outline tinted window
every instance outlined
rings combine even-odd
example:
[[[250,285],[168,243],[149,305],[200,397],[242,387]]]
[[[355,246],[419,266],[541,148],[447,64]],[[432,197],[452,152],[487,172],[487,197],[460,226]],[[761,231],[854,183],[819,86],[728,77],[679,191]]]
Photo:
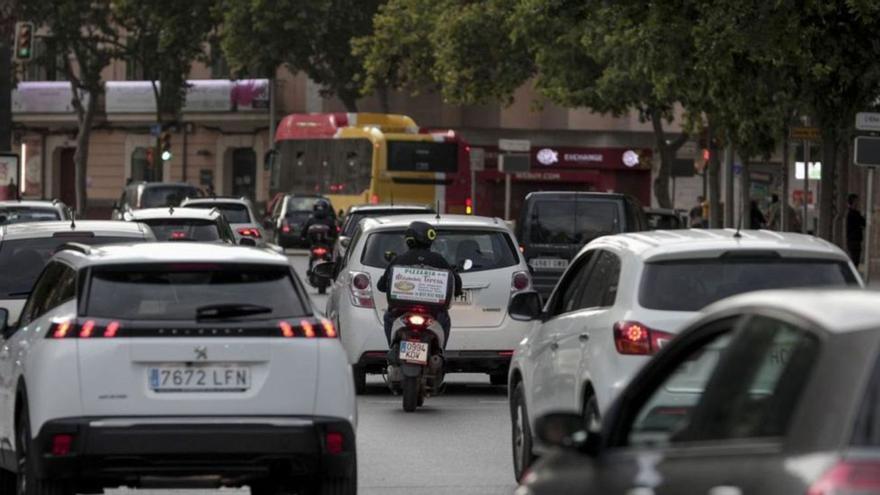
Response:
[[[648,444],[773,437],[783,436],[819,350],[819,339],[793,325],[766,317],[753,317],[741,328],[694,350],[676,366],[640,409],[630,433],[630,444]]]
[[[290,197],[287,204],[287,212],[289,216],[293,212],[306,212],[311,213],[316,202],[322,198],[312,197]]]
[[[788,259],[778,258],[756,259],[716,258],[703,260],[680,260],[656,263],[649,263],[645,265],[639,299],[641,306],[651,309],[675,311],[697,311],[714,302],[733,295],[756,290],[824,286],[842,286],[856,283],[855,277],[846,263],[828,260]]]
[[[458,144],[454,142],[431,142],[409,141],[389,141],[387,145],[388,151],[388,170],[395,171],[418,172],[440,172],[453,173],[458,171]]]
[[[596,237],[620,232],[620,206],[618,202],[587,200],[556,200],[543,199],[533,202],[529,215],[526,219],[527,241],[540,244],[585,244]]]
[[[437,238],[432,245],[432,251],[442,254],[450,265],[461,267],[466,259],[470,259],[474,265],[469,272],[497,269],[512,266],[519,262],[512,242],[506,233],[497,231],[459,230],[439,230]],[[362,260],[365,265],[384,269],[388,264],[385,258],[385,252],[404,253],[407,249],[403,236],[403,231],[390,231],[371,234],[367,241]]]
[[[178,240],[195,241],[215,241],[221,239],[219,229],[217,224],[208,220],[188,219],[159,219],[157,220],[148,220],[144,221],[152,230],[158,241]]]
[[[226,218],[227,222],[234,224],[240,224],[251,223],[250,215],[247,207],[244,205],[236,203],[195,203],[186,205],[187,208],[212,209],[215,208]]]
[[[249,305],[267,308],[265,312],[236,316],[235,319],[266,319],[305,316],[306,310],[286,267],[271,267],[256,265],[187,264],[183,265],[137,265],[95,270],[92,275],[86,310],[88,316],[107,318],[151,320],[194,320],[200,307],[216,305]]]
[[[426,213],[427,209],[390,209],[386,210],[373,210],[351,213],[346,217],[343,235],[347,236],[351,236],[362,219],[389,216],[420,214]]]
[[[26,304],[22,311],[20,319],[20,325],[24,326],[43,314],[47,308],[48,296],[57,285],[60,278],[64,271],[65,266],[58,262],[54,262],[43,268],[42,263],[36,272],[33,277],[36,281],[33,285],[33,291],[30,295]],[[27,289],[30,290],[30,284]]]
[[[24,207],[14,206],[9,206],[7,207],[0,207],[0,225],[30,222],[49,221],[54,221],[62,219],[57,210],[53,208]]]
[[[578,298],[577,309],[583,309],[613,306],[616,297],[620,270],[620,260],[617,255],[606,251],[601,251],[598,256],[584,283],[583,290]]]
[[[199,191],[195,188],[191,186],[175,186],[170,185],[166,186],[159,186],[145,187],[142,193],[139,208],[148,208],[170,206],[179,206],[182,201],[188,197],[199,197]]]
[[[578,295],[582,291],[585,281],[590,269],[592,260],[595,255],[596,251],[589,251],[579,258],[573,266],[565,273],[564,277],[557,287],[555,294],[555,299],[552,304],[551,313],[553,316],[573,311],[577,309]]]
[[[0,297],[7,298],[25,298],[48,260],[61,245],[68,242],[76,242],[91,245],[126,243],[143,241],[143,238],[109,237],[84,237],[67,236],[63,237],[11,240],[0,243]]]
[[[646,214],[650,229],[655,230],[672,230],[685,228],[680,217],[676,215],[663,213],[652,212]]]

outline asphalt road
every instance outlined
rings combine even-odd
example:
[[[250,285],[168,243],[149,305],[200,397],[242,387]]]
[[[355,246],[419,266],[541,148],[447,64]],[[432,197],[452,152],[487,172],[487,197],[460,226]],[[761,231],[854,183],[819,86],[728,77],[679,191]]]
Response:
[[[510,447],[510,428],[506,389],[490,386],[486,375],[462,374],[448,377],[449,387],[444,395],[430,398],[414,413],[403,413],[400,397],[391,396],[380,375],[370,378],[367,394],[358,397],[359,421],[357,433],[358,455],[359,495],[395,494],[420,495],[483,495],[510,494],[515,490]],[[307,257],[304,252],[290,252],[291,262],[306,284]],[[318,295],[316,290],[309,287],[316,309],[324,311],[327,296]]]
[[[359,423],[357,430],[359,495],[489,495],[512,494],[515,488],[511,459],[509,415],[505,388],[490,386],[486,375],[453,375],[448,378],[449,385],[444,395],[430,398],[414,413],[403,413],[400,397],[391,396],[380,375],[370,378],[367,394],[358,397]],[[248,490],[138,490],[121,489],[109,491],[114,495],[163,495],[248,495]],[[303,252],[288,252],[291,262],[306,284],[307,258]],[[316,308],[323,312],[327,299],[309,287]]]

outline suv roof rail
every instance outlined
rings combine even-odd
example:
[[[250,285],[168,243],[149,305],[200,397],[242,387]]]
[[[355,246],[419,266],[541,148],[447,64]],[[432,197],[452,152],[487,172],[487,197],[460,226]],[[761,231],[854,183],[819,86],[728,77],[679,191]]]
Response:
[[[87,245],[82,243],[72,242],[68,242],[61,245],[55,252],[66,251],[75,251],[87,255],[91,255],[91,247]]]

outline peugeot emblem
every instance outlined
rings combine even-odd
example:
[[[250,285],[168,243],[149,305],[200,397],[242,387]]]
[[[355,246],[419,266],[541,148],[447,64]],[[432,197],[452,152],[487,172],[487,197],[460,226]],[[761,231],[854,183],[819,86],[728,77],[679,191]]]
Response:
[[[194,352],[197,360],[207,360],[207,347],[205,346],[199,346],[194,348]]]

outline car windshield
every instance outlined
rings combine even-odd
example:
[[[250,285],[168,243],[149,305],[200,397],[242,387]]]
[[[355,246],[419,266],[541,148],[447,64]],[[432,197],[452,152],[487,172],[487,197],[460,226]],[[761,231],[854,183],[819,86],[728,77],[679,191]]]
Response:
[[[348,236],[352,236],[360,221],[365,218],[370,218],[392,216],[418,214],[423,214],[429,211],[425,209],[407,209],[399,208],[397,209],[391,209],[383,210],[379,209],[375,210],[360,211],[351,213],[346,217],[346,223],[343,235]]]
[[[142,194],[139,207],[144,209],[148,208],[170,206],[179,206],[182,201],[188,197],[196,197],[200,195],[197,188],[191,186],[177,185],[170,185],[166,186],[155,186],[145,187]]]
[[[211,209],[216,208],[226,219],[228,223],[235,224],[247,224],[252,223],[248,209],[245,205],[237,203],[231,203],[199,202],[201,203],[187,204],[186,207],[188,208]]]
[[[464,261],[470,259],[473,266],[467,271],[471,272],[498,269],[516,265],[518,261],[516,250],[510,238],[506,233],[498,231],[463,230],[439,230],[437,239],[432,243],[432,250],[442,255],[451,266],[464,268]],[[407,250],[403,235],[404,230],[372,233],[369,237],[361,260],[365,265],[384,269],[389,264],[385,257],[386,252],[400,254]]]
[[[178,219],[160,219],[148,220],[142,221],[151,228],[158,241],[178,240],[195,241],[203,242],[210,241],[216,241],[221,239],[219,228],[217,224],[208,220],[176,218]]]
[[[701,260],[679,260],[645,264],[638,302],[643,308],[673,311],[698,311],[710,304],[733,295],[760,290],[808,287],[842,286],[856,284],[857,280],[846,262],[834,260],[791,259],[780,258],[770,259],[756,259],[717,258]]]
[[[232,318],[240,320],[286,318],[306,316],[307,310],[286,267],[259,265],[229,264],[197,264],[130,265],[97,269],[92,273],[85,314],[92,317],[137,320],[194,320],[200,308],[210,307],[219,308],[225,306],[242,308],[259,307],[261,311],[230,312]]]
[[[62,219],[58,211],[53,208],[48,208],[28,206],[5,206],[0,208],[0,225],[30,222],[51,221],[61,220]]]
[[[3,241],[0,245],[0,297],[13,299],[26,297],[43,268],[45,264],[61,245],[70,242],[74,242],[92,245],[126,243],[143,241],[143,238],[103,236],[93,236],[89,233],[83,233],[90,235],[76,236],[65,233],[65,237],[54,237],[12,240]]]
[[[526,226],[528,232],[526,239],[532,243],[543,244],[583,244],[601,236],[620,232],[619,204],[612,201],[584,200],[557,200],[541,199],[532,204]]]

